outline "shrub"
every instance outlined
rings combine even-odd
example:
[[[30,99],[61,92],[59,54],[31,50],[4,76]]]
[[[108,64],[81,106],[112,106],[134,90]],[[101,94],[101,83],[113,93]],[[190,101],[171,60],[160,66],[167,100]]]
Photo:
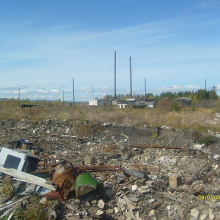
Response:
[[[53,219],[49,216],[48,209],[47,211],[48,204],[43,204],[39,203],[39,201],[37,197],[31,197],[27,203],[26,203],[25,207],[20,207],[15,210],[14,217],[15,220],[48,220]]]
[[[2,184],[2,194],[6,195],[8,197],[12,197],[15,193],[15,191],[14,182],[12,178],[8,176],[6,176],[3,181]]]
[[[195,136],[196,140],[196,142],[200,144],[204,144],[206,146],[209,144],[211,144],[213,140],[213,136],[212,136],[208,134],[202,134],[204,133],[197,132]]]

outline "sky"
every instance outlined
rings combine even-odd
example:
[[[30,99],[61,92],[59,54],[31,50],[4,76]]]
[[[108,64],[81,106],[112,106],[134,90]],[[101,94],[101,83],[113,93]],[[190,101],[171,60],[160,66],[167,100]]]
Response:
[[[73,101],[73,78],[74,84],[75,101],[88,101],[89,99],[100,98],[107,94],[114,94],[114,55],[116,51],[116,94],[130,93],[130,56],[131,58],[132,82],[133,94],[144,94],[145,86],[144,81],[146,77],[146,92],[157,94],[164,92],[193,91],[204,88],[206,79],[206,88],[210,90],[216,85],[219,96],[220,94],[220,0],[104,0],[0,0],[0,98],[18,98],[20,93],[20,98],[33,100],[40,99]]]

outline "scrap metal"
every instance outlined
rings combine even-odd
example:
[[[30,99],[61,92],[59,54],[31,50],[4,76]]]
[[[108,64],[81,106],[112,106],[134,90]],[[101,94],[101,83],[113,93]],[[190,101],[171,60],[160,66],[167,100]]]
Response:
[[[172,149],[184,149],[182,147],[178,147],[164,146],[155,146],[141,145],[130,145],[130,147],[134,147],[139,148],[139,147],[146,148],[157,148]]]

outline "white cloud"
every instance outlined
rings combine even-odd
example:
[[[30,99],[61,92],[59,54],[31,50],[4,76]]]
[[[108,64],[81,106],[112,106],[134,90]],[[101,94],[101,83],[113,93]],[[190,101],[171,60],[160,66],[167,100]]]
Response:
[[[54,89],[49,90],[53,93],[58,93],[60,91],[56,89]]]
[[[25,89],[21,89],[20,92],[20,94],[28,94],[28,91]],[[19,94],[19,90],[17,90],[12,93],[14,94]]]
[[[49,92],[44,89],[41,88],[36,91],[40,93],[46,94]]]
[[[189,85],[181,86],[173,85],[169,87],[166,87],[166,86],[156,89],[155,90],[160,93],[163,92],[173,92],[184,91],[182,92],[187,91],[197,91],[198,89],[202,89],[197,85]]]
[[[70,89],[64,89],[64,91],[68,93],[72,93],[72,90]]]
[[[85,87],[81,87],[79,90],[79,92],[84,93],[94,93],[95,92],[95,88],[94,90],[93,86],[89,86]]]

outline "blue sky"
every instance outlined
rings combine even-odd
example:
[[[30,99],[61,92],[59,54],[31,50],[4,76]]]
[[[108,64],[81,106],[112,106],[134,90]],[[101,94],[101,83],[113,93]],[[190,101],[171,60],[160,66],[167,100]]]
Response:
[[[214,0],[123,0],[17,0],[0,0],[0,98],[17,98],[20,89],[21,99],[63,99],[63,90],[66,101],[72,101],[72,78],[75,82],[75,101],[87,101],[96,97],[100,98],[107,94],[113,94],[114,84],[114,50],[117,54],[117,93],[130,93],[129,68],[129,56],[132,60],[133,94],[144,94],[144,78],[146,78],[147,91],[156,94],[168,91],[196,91],[204,87],[206,78],[207,89],[211,89],[215,85],[218,89],[218,94],[220,94],[220,14],[220,0]]]

